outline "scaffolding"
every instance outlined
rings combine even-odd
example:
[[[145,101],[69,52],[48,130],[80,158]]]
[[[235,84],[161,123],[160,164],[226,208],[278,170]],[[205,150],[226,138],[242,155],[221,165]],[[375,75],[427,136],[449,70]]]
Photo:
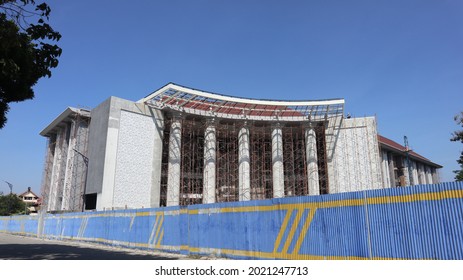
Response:
[[[272,159],[272,151],[271,128],[267,125],[260,123],[255,123],[250,126],[250,158],[251,166],[250,171],[251,183],[251,187],[250,191],[252,200],[268,199],[273,197]]]
[[[294,125],[290,125],[283,127],[283,143],[284,165],[284,174],[285,196],[300,196],[309,194],[308,187],[307,165],[305,136],[305,128],[299,124]]]
[[[238,197],[239,193],[238,189],[239,179],[238,136],[238,128],[234,122],[222,122],[217,128],[217,158],[216,187],[217,185],[216,198],[216,202],[225,202],[238,201]]]
[[[188,116],[180,118],[181,126],[180,188],[179,199],[179,205],[203,204],[204,172],[205,133],[208,123],[208,119]],[[243,122],[224,119],[214,121],[216,134],[215,185],[215,202],[228,202],[239,201],[239,145],[238,140],[239,130],[246,124]],[[272,155],[271,122],[247,122],[246,126],[250,132],[249,138],[250,166],[249,170],[250,184],[250,200],[273,199]],[[307,128],[305,123],[289,123],[282,124],[283,138],[283,161],[285,196],[300,196],[309,194],[308,187],[307,162],[305,132]],[[329,194],[329,184],[325,133],[326,125],[323,121],[311,125],[316,132],[318,173],[320,194]],[[172,114],[166,112],[163,138],[160,195],[160,207],[167,206],[167,201],[170,126],[173,120]]]
[[[72,133],[72,138],[75,142],[72,152],[72,157],[70,160],[70,164],[69,168],[71,173],[70,179],[65,187],[67,188],[69,200],[69,203],[67,207],[62,207],[63,210],[74,212],[84,210],[84,204],[85,188],[88,166],[88,132],[89,118],[84,118],[81,114],[76,114],[73,120],[75,124]]]
[[[51,135],[53,136],[48,137],[46,141],[45,150],[45,160],[44,158],[45,166],[42,176],[41,189],[41,196],[40,211],[45,213],[48,209],[50,192],[50,187],[52,174],[54,155],[55,148],[56,142],[56,135]]]
[[[326,138],[326,122],[322,123],[318,123],[315,129],[316,133],[317,153],[319,180],[320,194],[329,194],[330,192],[329,184],[328,167],[327,145]]]
[[[198,204],[202,203],[203,193],[203,178],[204,156],[204,122],[200,120],[190,119],[182,119],[181,123],[182,130],[181,137],[181,153],[182,157],[181,161],[180,186],[180,205],[185,205]]]
[[[160,191],[160,207],[164,207],[167,206],[167,198],[168,176],[168,172],[169,150],[169,141],[170,135],[171,119],[166,116],[164,119],[164,128],[162,142],[162,153],[161,168]]]
[[[179,151],[173,146],[174,153],[180,153],[179,162],[175,162],[171,174],[173,195],[176,196],[174,189],[179,188],[179,205],[199,204],[209,200],[210,196],[203,198],[203,188],[207,193],[214,185],[215,197],[211,195],[215,202],[239,201],[241,195],[239,186],[243,187],[243,200],[269,199],[274,197],[274,184],[276,193],[281,191],[284,196],[309,195],[308,171],[313,167],[308,166],[308,159],[306,153],[307,143],[307,124],[315,133],[316,148],[317,168],[318,188],[317,193],[324,194],[329,193],[328,166],[332,160],[336,137],[332,137],[339,129],[343,115],[344,100],[338,99],[311,101],[283,101],[261,100],[227,96],[193,89],[173,84],[168,84],[139,101],[153,108],[163,111],[165,119],[162,159],[161,178],[160,205],[167,206],[167,194],[169,174],[169,149],[170,129],[174,116],[181,129],[176,139],[181,142]],[[275,124],[281,124],[282,147],[272,152],[272,131]],[[240,155],[239,135],[245,125],[247,131],[242,149],[246,150],[246,154]],[[241,156],[246,157],[249,148],[249,158],[244,160],[244,171],[240,169]],[[211,149],[214,154],[211,161],[211,154],[205,155],[205,141],[209,144],[206,153]],[[216,132],[210,139],[205,136],[207,130]],[[284,180],[277,183],[273,182],[275,176]],[[206,178],[210,170],[216,174]],[[215,127],[209,128],[211,119]],[[274,159],[272,153],[276,153],[278,159]],[[178,187],[177,178],[180,182]]]
[[[69,108],[62,114],[66,114],[62,121],[44,134],[47,138],[45,156],[45,167],[43,172],[41,189],[42,203],[41,207],[42,211],[53,212],[74,212],[83,210],[84,196],[87,172],[88,158],[87,159],[88,139],[89,111],[82,109]]]

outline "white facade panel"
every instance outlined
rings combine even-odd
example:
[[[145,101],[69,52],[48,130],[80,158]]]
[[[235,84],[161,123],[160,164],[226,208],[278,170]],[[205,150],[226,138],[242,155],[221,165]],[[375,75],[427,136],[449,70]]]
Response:
[[[124,207],[133,208],[137,208],[150,207],[150,202],[152,181],[154,141],[154,136],[157,131],[155,123],[151,117],[121,110],[117,151],[116,168],[114,186],[114,200],[113,204],[115,208],[120,208]]]
[[[335,148],[333,152],[333,163],[328,172],[335,173],[334,176],[338,178],[329,182],[330,193],[334,193],[354,191],[369,189],[380,189],[383,185],[381,174],[381,168],[375,119],[371,117],[362,118],[344,119],[338,133],[335,133],[337,138],[335,142]]]

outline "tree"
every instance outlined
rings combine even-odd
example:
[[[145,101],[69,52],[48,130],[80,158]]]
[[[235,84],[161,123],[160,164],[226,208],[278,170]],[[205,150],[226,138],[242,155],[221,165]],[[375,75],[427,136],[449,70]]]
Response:
[[[0,198],[0,216],[8,216],[16,214],[27,214],[27,207],[25,203],[17,196],[14,194],[9,194],[7,195],[1,195]]]
[[[54,43],[60,40],[61,36],[58,32],[54,31],[48,23],[51,10],[48,5],[44,3],[36,5],[35,0],[0,0],[0,129],[3,128],[7,120],[6,115],[9,109],[9,102],[18,102],[34,98],[34,94],[33,87],[39,79],[46,76],[51,78],[51,69],[58,66],[58,58],[63,51]]]
[[[453,172],[456,174],[455,179],[457,181],[463,181],[463,150],[460,155],[460,157],[457,161],[460,165],[461,169]],[[452,136],[451,141],[459,141],[463,144],[463,130],[458,130],[454,132],[453,132]],[[455,116],[454,119],[457,123],[457,124],[462,126],[463,128],[463,111],[459,113],[461,114]]]

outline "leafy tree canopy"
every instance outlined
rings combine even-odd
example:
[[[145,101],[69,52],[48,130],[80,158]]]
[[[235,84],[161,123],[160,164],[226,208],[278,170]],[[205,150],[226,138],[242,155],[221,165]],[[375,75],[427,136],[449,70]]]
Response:
[[[26,214],[27,210],[26,211],[27,208],[25,204],[19,197],[14,194],[10,194],[6,195],[0,195],[0,216],[8,216],[16,214]]]
[[[460,155],[460,157],[457,161],[460,165],[461,169],[453,172],[456,174],[455,179],[457,181],[463,181],[463,150]],[[459,141],[463,144],[463,130],[458,130],[454,132],[453,131],[452,137],[450,140],[455,142]],[[457,123],[457,124],[462,126],[463,128],[463,111],[459,113],[461,114],[455,116],[454,119]]]
[[[60,40],[61,36],[58,32],[54,31],[48,23],[51,10],[46,3],[36,4],[34,0],[0,0],[0,129],[3,128],[7,120],[6,115],[9,109],[8,103],[13,102],[18,102],[33,98],[34,94],[33,87],[39,79],[46,76],[51,78],[51,68],[58,67],[58,58],[61,54],[62,50],[54,43]]]

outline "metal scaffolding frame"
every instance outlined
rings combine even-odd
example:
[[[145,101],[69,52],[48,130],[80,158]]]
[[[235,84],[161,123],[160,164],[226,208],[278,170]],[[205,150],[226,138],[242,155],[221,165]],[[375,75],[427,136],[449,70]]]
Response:
[[[45,166],[42,177],[41,192],[42,200],[41,211],[54,212],[74,212],[83,210],[84,196],[87,172],[88,159],[86,157],[88,146],[88,141],[89,111],[82,109],[69,108],[61,115],[65,115],[63,119],[57,118],[58,122],[54,124],[51,128],[41,134],[47,137],[45,157]]]
[[[268,199],[273,197],[272,159],[272,149],[271,128],[267,125],[260,123],[255,123],[250,126],[250,169],[251,187],[250,192],[252,200]]]
[[[330,118],[344,115],[344,99],[332,99],[311,101],[311,100],[298,101],[266,100],[234,97],[213,93],[207,92],[170,83],[137,102],[144,103],[157,109],[175,111],[198,116],[259,121],[271,120],[269,121],[326,121]]]
[[[305,127],[299,124],[300,125],[283,126],[283,143],[284,165],[284,174],[285,196],[300,196],[309,194],[308,186],[307,165],[305,136]]]
[[[190,116],[181,119],[181,135],[180,182],[179,205],[203,204],[205,131],[207,124],[207,119]],[[217,151],[216,156],[216,185],[215,202],[226,202],[239,201],[239,193],[238,189],[239,177],[238,132],[245,123],[223,120],[215,121]],[[271,122],[249,122],[246,124],[250,132],[249,142],[250,158],[250,199],[256,200],[273,198],[272,155]],[[282,123],[285,196],[294,196],[309,195],[308,188],[307,163],[305,136],[306,125],[301,123]],[[314,125],[317,137],[317,154],[320,194],[329,193],[326,144],[325,137],[325,123],[321,122]],[[167,202],[169,147],[170,125],[174,116],[170,113],[166,113],[163,139],[160,196],[160,206],[166,206]]]
[[[215,192],[212,196],[215,202],[239,201],[240,197],[239,190],[240,178],[239,159],[239,131],[245,123],[249,133],[249,171],[250,189],[246,190],[248,199],[266,199],[273,198],[274,194],[272,147],[272,125],[279,123],[282,129],[282,172],[285,196],[309,195],[306,147],[306,134],[307,125],[311,125],[316,135],[316,142],[319,186],[321,195],[329,192],[328,175],[328,157],[325,131],[330,123],[334,126],[343,115],[344,100],[338,99],[311,101],[274,101],[232,97],[197,90],[173,84],[169,84],[139,101],[164,112],[165,122],[163,140],[160,201],[161,206],[167,206],[169,167],[169,149],[171,124],[174,118],[181,129],[176,139],[180,140],[180,175],[174,175],[173,170],[170,175],[180,180],[178,204],[184,205],[204,203],[203,192],[206,185],[210,186],[204,177],[205,163],[205,133],[210,120],[214,120],[214,177]]]
[[[181,163],[180,184],[180,205],[185,205],[198,204],[202,203],[203,193],[203,178],[204,156],[204,122],[191,119],[182,119],[181,123],[182,123]]]
[[[238,188],[239,173],[238,164],[239,160],[238,155],[238,133],[239,127],[237,127],[236,123],[230,123],[226,122],[218,125],[217,130],[217,161],[216,184],[217,188],[216,197],[216,202],[223,202],[238,201],[238,197],[239,193]]]

